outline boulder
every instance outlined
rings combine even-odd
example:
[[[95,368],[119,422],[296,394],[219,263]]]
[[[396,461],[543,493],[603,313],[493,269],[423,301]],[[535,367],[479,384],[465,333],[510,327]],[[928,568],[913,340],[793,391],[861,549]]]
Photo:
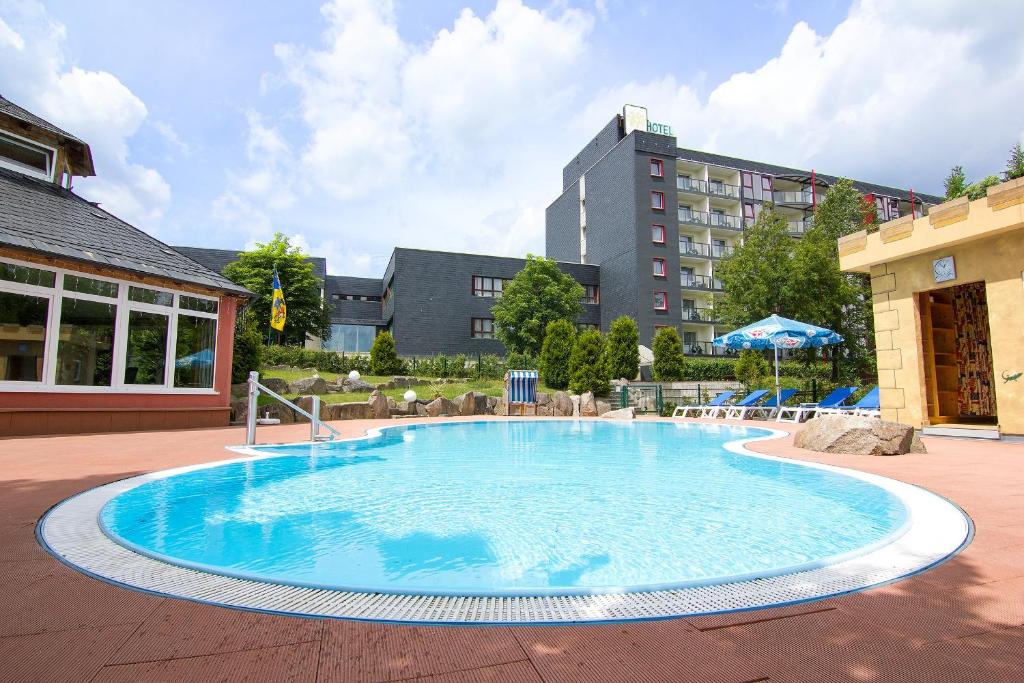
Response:
[[[308,412],[312,413],[313,396],[307,395],[296,397],[293,402],[300,408]],[[330,413],[325,402],[321,401],[320,406],[320,411],[319,420],[330,420]],[[301,414],[295,414],[295,422],[306,422],[309,420]]]
[[[927,453],[927,450],[920,438],[920,436],[917,431],[915,431],[913,437],[910,448],[910,452],[913,453],[922,454]]]
[[[487,404],[487,395],[479,392],[470,391],[455,398],[454,403],[459,406],[459,415],[466,416],[481,415],[486,414]]]
[[[370,406],[372,417],[376,419],[384,419],[390,417],[390,412],[389,399],[378,391],[374,390],[370,395],[367,402]]]
[[[289,384],[285,379],[273,377],[263,378],[261,376],[260,383],[269,389],[277,393],[282,394],[289,392]],[[307,393],[305,392],[297,392],[300,393]]]
[[[348,402],[344,403],[322,404],[322,412],[326,410],[330,420],[370,419],[373,417],[371,404],[364,402]]]
[[[427,417],[426,404],[420,401],[416,401],[413,405],[414,405],[416,415],[422,417]]]
[[[572,416],[574,412],[574,403],[571,398],[567,393],[560,391],[556,391],[552,400],[553,408],[552,415],[564,417]]]
[[[794,438],[794,445],[801,448],[822,452],[873,455],[893,455],[909,453],[914,443],[914,430],[910,425],[883,421],[876,418],[841,415],[822,415],[807,422]]]
[[[550,402],[545,404],[537,404],[537,416],[553,416],[554,412],[554,403]]]
[[[289,407],[281,403],[274,401],[273,403],[259,407],[257,411],[257,418],[261,418],[268,417],[274,419],[279,419],[282,424],[294,423],[296,420],[295,412]]]
[[[493,396],[486,396],[486,414],[493,415],[497,406],[498,398]]]
[[[232,401],[230,405],[231,411],[230,422],[235,423],[245,423],[247,418],[248,408],[248,398]]]
[[[550,394],[545,392],[537,392],[536,398],[538,406],[546,405],[550,404],[552,400]]]
[[[579,398],[579,415],[588,417],[597,416],[598,412],[595,398],[592,392],[584,392]]]
[[[247,397],[248,391],[248,382],[242,382],[244,383],[232,384],[231,387],[231,397],[236,399],[241,398]]]
[[[597,413],[599,416],[603,415],[611,410],[611,405],[607,401],[597,400],[596,403],[597,409]]]
[[[458,415],[458,408],[454,402],[444,397],[439,397],[426,404],[425,411],[428,417],[434,417]]]
[[[346,393],[359,392],[372,392],[376,390],[376,385],[371,384],[360,379],[353,380],[346,377],[339,381],[341,386],[341,390]]]
[[[318,395],[326,393],[328,388],[327,382],[317,375],[296,380],[288,385],[288,392],[298,394],[316,394]]]
[[[416,414],[416,407],[415,409],[416,402],[398,401],[395,410],[392,414],[403,415],[411,415]]]
[[[602,416],[603,418],[612,419],[635,419],[635,412],[633,406],[619,409],[606,411]]]
[[[493,414],[501,416],[508,416],[508,405],[504,397],[499,397],[496,401]]]

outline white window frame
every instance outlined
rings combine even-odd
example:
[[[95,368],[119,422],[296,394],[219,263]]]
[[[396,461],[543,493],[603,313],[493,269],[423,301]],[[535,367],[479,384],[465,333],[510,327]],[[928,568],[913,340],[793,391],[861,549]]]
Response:
[[[214,364],[212,370],[215,385],[217,369],[217,344],[219,340],[219,317],[223,301],[218,298],[137,282],[108,277],[86,272],[48,266],[0,256],[0,263],[6,263],[55,273],[55,285],[51,288],[0,280],[0,291],[46,298],[48,302],[46,337],[44,347],[44,372],[42,381],[34,382],[0,380],[0,392],[156,394],[188,394],[215,395],[219,393],[214,386],[209,388],[173,387],[178,316],[184,315],[214,320]],[[56,384],[57,348],[59,339],[61,302],[64,297],[116,305],[114,332],[114,353],[110,386],[85,386]],[[165,357],[164,383],[160,385],[126,384],[124,380],[127,351],[128,316],[130,310],[157,313],[168,316],[168,339]],[[118,297],[108,297],[72,291],[64,289],[64,275],[78,276],[118,284]],[[166,306],[128,300],[129,286],[173,294],[172,305]],[[180,308],[180,300],[182,296],[217,302],[218,313],[211,313]]]
[[[56,148],[16,134],[6,130],[0,130],[0,137],[10,138],[15,144],[29,149],[48,151],[47,162],[47,172],[43,173],[35,169],[8,160],[0,154],[0,166],[13,170],[20,173],[52,182],[56,165],[57,150]]]

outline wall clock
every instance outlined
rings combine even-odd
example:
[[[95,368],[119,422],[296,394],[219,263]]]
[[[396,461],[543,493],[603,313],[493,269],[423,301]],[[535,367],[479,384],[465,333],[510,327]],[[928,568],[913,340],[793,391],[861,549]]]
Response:
[[[956,279],[955,265],[953,256],[948,256],[934,260],[933,265],[933,275],[935,283],[950,281]]]

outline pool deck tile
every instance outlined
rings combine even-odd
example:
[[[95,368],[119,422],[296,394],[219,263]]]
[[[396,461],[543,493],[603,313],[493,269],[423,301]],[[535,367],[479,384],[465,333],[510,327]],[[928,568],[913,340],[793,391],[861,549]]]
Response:
[[[223,447],[243,441],[241,428],[173,432],[6,439],[0,451],[0,679],[15,681],[398,681],[649,681],[754,682],[1022,681],[1024,659],[1024,444],[924,438],[929,454],[886,458],[821,454],[794,449],[791,436],[750,446],[769,454],[846,466],[921,485],[960,504],[976,523],[976,540],[948,563],[916,577],[855,594],[803,605],[666,621],[561,627],[429,627],[291,618],[238,611],[142,594],[96,581],[62,565],[36,545],[34,523],[51,505],[83,489],[144,472],[235,457]],[[261,442],[303,440],[309,432],[303,424],[259,429]],[[333,423],[347,435],[358,436],[368,428],[394,422],[350,421]]]

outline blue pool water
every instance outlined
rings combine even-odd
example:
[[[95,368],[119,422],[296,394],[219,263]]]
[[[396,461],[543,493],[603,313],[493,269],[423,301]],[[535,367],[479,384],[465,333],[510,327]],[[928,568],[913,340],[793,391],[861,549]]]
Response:
[[[112,499],[101,512],[101,523],[110,537],[136,550],[181,565],[274,582],[376,592],[535,595],[668,588],[779,573],[823,564],[864,550],[899,535],[908,517],[902,502],[881,488],[845,475],[788,462],[735,454],[723,449],[723,442],[767,436],[764,430],[721,425],[568,421],[502,421],[396,427],[367,440],[260,448],[271,457],[194,470],[145,483]]]

